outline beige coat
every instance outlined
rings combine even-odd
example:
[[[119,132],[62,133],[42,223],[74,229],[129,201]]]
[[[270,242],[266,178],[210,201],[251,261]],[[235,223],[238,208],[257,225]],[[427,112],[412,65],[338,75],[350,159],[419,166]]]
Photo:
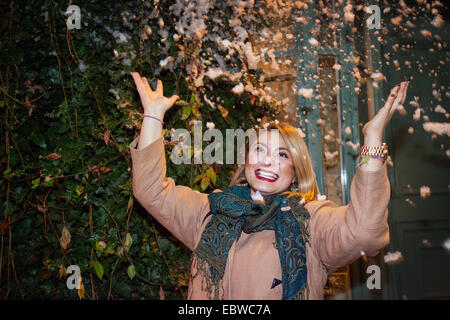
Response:
[[[367,256],[375,255],[389,243],[389,230],[387,222],[387,207],[390,196],[390,186],[387,178],[386,165],[376,172],[369,172],[358,169],[351,185],[351,202],[346,206],[338,206],[330,201],[313,201],[304,205],[310,214],[310,238],[311,246],[306,245],[307,268],[307,281],[309,288],[309,299],[323,299],[323,290],[328,274],[347,264],[351,263],[359,257],[363,250]],[[211,215],[203,222],[205,216],[210,210],[207,194],[195,191],[185,186],[177,186],[172,178],[166,177],[166,162],[163,138],[160,138],[141,150],[136,149],[138,137],[130,145],[132,160],[133,190],[135,197],[150,214],[191,250],[197,246],[203,230]],[[271,289],[274,278],[282,280],[281,266],[278,253],[274,246],[276,234],[271,230],[248,234],[243,233],[230,249],[223,280],[224,299],[282,299],[282,284]],[[207,299],[206,291],[202,291],[201,277],[195,277],[189,284],[189,299]],[[195,265],[191,266],[191,274],[195,274]]]

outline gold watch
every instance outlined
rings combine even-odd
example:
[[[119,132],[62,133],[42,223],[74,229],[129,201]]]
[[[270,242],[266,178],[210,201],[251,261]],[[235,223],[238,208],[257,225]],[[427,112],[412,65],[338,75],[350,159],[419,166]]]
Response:
[[[379,146],[363,146],[360,151],[360,156],[366,155],[371,156],[369,157],[380,159],[384,162],[386,161],[388,154],[388,148],[386,143],[383,143],[381,147]]]

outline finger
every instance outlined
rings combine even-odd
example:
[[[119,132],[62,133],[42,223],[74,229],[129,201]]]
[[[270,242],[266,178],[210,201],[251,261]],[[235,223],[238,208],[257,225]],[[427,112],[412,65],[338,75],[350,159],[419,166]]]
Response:
[[[401,83],[398,95],[397,96],[393,103],[392,107],[390,111],[390,116],[391,118],[397,109],[398,111],[398,107],[403,105],[404,101],[406,97],[406,93],[408,85],[408,81],[407,83],[406,81]]]
[[[170,97],[169,100],[169,109],[179,98],[180,100],[180,97],[176,95],[174,95]]]
[[[136,87],[140,95],[145,95],[145,88],[141,78],[138,72],[132,72],[131,74],[133,78],[136,85]]]
[[[161,80],[159,80],[158,79],[157,84],[156,92],[161,94],[162,96],[163,94],[163,84]]]
[[[150,91],[151,93],[152,91],[148,81],[146,77],[142,77],[143,83],[146,89]]]
[[[407,91],[409,86],[409,83],[411,82],[407,81],[404,87],[403,93],[403,97],[401,103],[401,105],[403,105],[405,101],[407,95]]]
[[[397,106],[402,104],[402,102],[404,99],[406,94],[406,90],[407,82],[402,82],[396,98],[395,99],[393,105],[394,108],[397,108]]]
[[[398,94],[400,87],[401,86],[395,86],[391,91],[389,96],[385,103],[384,107],[385,107],[389,110],[390,110],[395,100],[398,95]]]

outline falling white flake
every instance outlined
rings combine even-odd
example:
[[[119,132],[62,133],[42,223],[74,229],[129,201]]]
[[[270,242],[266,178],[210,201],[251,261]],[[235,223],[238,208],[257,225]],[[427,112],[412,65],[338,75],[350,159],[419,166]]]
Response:
[[[406,115],[407,111],[406,113],[406,110],[403,105],[399,105],[396,110],[402,115]]]
[[[431,192],[429,187],[425,185],[420,187],[420,195],[422,199],[425,199],[431,195]]]
[[[417,108],[414,113],[413,116],[413,118],[415,121],[419,121],[421,116],[421,108]]]
[[[78,66],[81,72],[85,72],[88,68],[90,66],[83,64],[85,63],[81,60],[79,60],[80,64],[79,62],[79,66]]]
[[[345,134],[350,135],[352,132],[351,128],[348,126],[345,128]]]
[[[318,40],[314,38],[310,38],[308,41],[311,46],[318,46],[320,44]]]
[[[417,206],[415,204],[411,199],[407,198],[404,200],[410,205],[415,208]]]
[[[447,112],[441,105],[437,105],[435,109],[433,110],[436,112],[446,114]]]
[[[428,122],[423,124],[423,127],[425,131],[434,133],[440,135],[448,135],[446,136],[450,137],[450,123],[449,123]]]
[[[445,240],[444,241],[442,245],[447,252],[448,253],[450,254],[450,238],[448,238]]]
[[[244,87],[242,83],[239,83],[239,84],[233,87],[231,91],[236,94],[242,94],[244,91]]]
[[[371,74],[371,78],[375,81],[379,81],[384,79],[384,75],[382,73],[376,72],[378,73],[373,73]]]
[[[437,28],[441,28],[444,24],[445,21],[444,20],[441,15],[439,15],[439,14],[435,16],[431,22],[432,25]]]
[[[301,95],[308,99],[312,98],[313,96],[314,90],[311,88],[300,88],[298,92]]]
[[[161,67],[161,68],[165,69],[172,60],[173,62],[174,58],[171,56],[168,57],[160,61],[159,63]]]
[[[384,257],[384,260],[386,264],[393,264],[401,262],[403,260],[403,256],[401,252],[397,251],[393,253],[388,252]]]
[[[297,130],[302,138],[305,138],[306,136],[306,134],[299,128],[297,128]]]

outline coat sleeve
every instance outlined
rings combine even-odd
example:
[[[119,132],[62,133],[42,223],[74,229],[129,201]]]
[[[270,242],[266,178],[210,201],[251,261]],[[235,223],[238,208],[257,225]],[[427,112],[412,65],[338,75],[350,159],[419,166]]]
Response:
[[[130,145],[130,149],[132,160],[132,185],[134,195],[137,201],[160,223],[191,250],[195,248],[196,242],[202,229],[202,220],[209,210],[209,201],[206,194],[196,191],[184,186],[177,186],[172,178],[166,176],[166,164],[165,151],[162,137],[140,150],[136,149],[137,144],[139,137],[136,137]]]
[[[350,203],[345,206],[338,206],[330,201],[314,201],[307,203],[306,207],[310,213],[310,232],[311,246],[323,264],[330,273],[345,265],[354,262],[363,252],[369,256],[375,255],[389,243],[389,227],[387,222],[388,212],[387,207],[390,196],[390,186],[386,171],[386,164],[378,170],[371,172],[362,170],[358,168],[351,184]]]

